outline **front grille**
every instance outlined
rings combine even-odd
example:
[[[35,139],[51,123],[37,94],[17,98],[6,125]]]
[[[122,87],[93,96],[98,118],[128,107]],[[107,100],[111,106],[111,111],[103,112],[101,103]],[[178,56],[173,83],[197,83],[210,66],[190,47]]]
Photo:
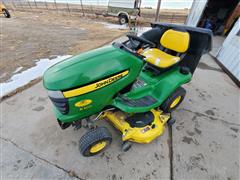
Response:
[[[55,106],[61,113],[65,115],[66,114],[69,112],[69,107],[68,100],[64,98],[59,99],[50,97],[50,98],[52,102]]]

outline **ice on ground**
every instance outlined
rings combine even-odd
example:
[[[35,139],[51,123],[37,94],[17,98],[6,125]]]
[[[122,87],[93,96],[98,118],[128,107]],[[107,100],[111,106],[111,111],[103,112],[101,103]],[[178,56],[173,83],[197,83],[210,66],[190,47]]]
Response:
[[[128,26],[128,24],[122,24],[124,25],[110,23],[106,22],[97,22],[95,23],[103,24],[106,28],[111,29],[129,29],[129,27],[131,32],[132,31],[134,31],[140,35],[145,32],[153,28],[149,27],[140,27],[142,26],[131,27],[131,28]]]
[[[140,35],[149,30],[153,28],[149,27],[142,27],[138,26],[137,28],[137,32],[139,36]]]
[[[49,60],[51,59],[41,59],[35,63],[37,65],[20,73],[13,75],[9,80],[5,82],[0,84],[1,88],[0,98],[15,90],[18,88],[28,84],[29,82],[42,76],[45,71],[48,68],[53,65],[70,57],[72,56],[70,55],[66,55],[62,56],[57,56],[56,58]],[[19,68],[21,67],[17,68],[15,72],[17,71],[18,73],[21,69]]]
[[[107,28],[110,29],[128,29],[129,27],[128,28],[127,24],[122,25],[118,24],[109,23],[105,22],[96,22],[102,24]]]

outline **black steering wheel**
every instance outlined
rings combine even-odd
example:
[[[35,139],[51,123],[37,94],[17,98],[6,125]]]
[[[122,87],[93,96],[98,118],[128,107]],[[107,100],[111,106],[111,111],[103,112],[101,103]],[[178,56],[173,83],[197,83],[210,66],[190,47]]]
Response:
[[[156,44],[142,37],[136,36],[137,35],[128,34],[127,37],[128,37],[131,44],[134,49],[137,49],[141,47],[141,45],[148,45],[150,47],[156,47]]]

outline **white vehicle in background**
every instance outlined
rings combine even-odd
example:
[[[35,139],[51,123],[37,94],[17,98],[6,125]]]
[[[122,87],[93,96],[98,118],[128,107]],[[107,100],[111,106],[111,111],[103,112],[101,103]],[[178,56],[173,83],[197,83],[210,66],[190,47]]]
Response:
[[[102,15],[107,16],[118,17],[120,25],[121,24],[125,24],[129,22],[129,20],[136,20],[137,17],[140,16],[140,12],[141,0],[109,0],[108,4],[108,8],[106,13]]]

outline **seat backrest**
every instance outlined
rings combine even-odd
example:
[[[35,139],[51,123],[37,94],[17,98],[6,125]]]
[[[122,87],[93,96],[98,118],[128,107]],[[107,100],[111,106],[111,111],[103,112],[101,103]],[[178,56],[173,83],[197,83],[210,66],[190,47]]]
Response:
[[[163,35],[160,40],[161,45],[166,48],[177,52],[182,53],[186,52],[188,49],[190,40],[190,36],[188,32],[184,31],[186,32],[170,29],[163,33]]]

